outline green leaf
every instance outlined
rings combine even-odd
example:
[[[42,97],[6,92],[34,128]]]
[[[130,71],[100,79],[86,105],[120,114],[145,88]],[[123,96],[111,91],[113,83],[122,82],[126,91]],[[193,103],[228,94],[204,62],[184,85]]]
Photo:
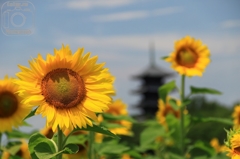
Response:
[[[37,111],[38,107],[36,108],[29,113],[24,119],[25,120],[35,115],[36,111]]]
[[[46,159],[50,159],[54,158],[58,155],[63,153],[68,154],[73,154],[78,152],[78,146],[74,144],[67,144],[64,148],[64,149],[58,152],[57,153],[54,147],[54,146],[53,142],[51,145],[49,142],[42,142],[40,143],[34,148],[36,152],[35,153],[37,157],[41,159],[42,158]]]
[[[30,138],[28,144],[29,149],[32,159],[36,159],[40,157],[45,156],[42,158],[46,158],[46,159],[50,157],[50,158],[52,157],[51,154],[54,154],[57,150],[56,144],[55,144],[53,140],[47,138],[43,135],[39,133],[34,133]],[[57,155],[52,155],[55,156]]]
[[[174,153],[169,152],[171,153],[169,153],[169,158],[174,159],[186,159],[186,158]]]
[[[156,140],[157,138],[161,136],[162,137],[164,136],[165,132],[163,127],[159,124],[157,125],[155,125],[145,128],[140,135],[140,143],[141,147],[145,147],[145,146],[153,144]]]
[[[189,105],[191,102],[191,100],[187,99],[185,99],[181,104],[181,106],[180,107]]]
[[[86,135],[80,134],[82,135],[72,135],[68,137],[67,142],[68,143],[77,144],[84,145],[84,143],[88,140],[88,136]]]
[[[11,156],[7,159],[22,159],[22,157],[16,156]]]
[[[223,94],[219,91],[214,89],[208,88],[200,88],[192,86],[190,87],[191,91],[191,94],[215,94],[220,95]]]
[[[198,148],[205,151],[206,152],[211,156],[213,156],[215,152],[215,151],[216,150],[212,149],[203,142],[201,141],[197,141],[193,146],[194,148]]]
[[[74,154],[78,152],[79,148],[76,144],[67,144],[64,148],[63,153],[68,154]]]
[[[15,155],[20,149],[22,142],[18,141],[11,141],[13,142],[9,142],[7,146],[2,148],[3,151],[7,151],[8,152],[12,155]]]
[[[116,123],[113,123],[103,122],[102,121],[101,126],[103,126],[109,129],[118,128],[123,128],[124,126],[120,124]]]
[[[205,156],[198,156],[196,157],[192,158],[194,159],[207,159],[209,157]],[[219,159],[219,158],[218,157],[218,159]]]
[[[103,113],[102,115],[105,121],[106,120],[125,120],[131,122],[136,122],[136,120],[134,120],[131,116],[127,115],[115,115],[107,113]]]
[[[211,117],[197,118],[199,117],[194,117],[193,116],[192,121],[199,123],[200,122],[209,122],[214,121],[212,122],[217,122],[225,124],[232,126],[233,125],[233,121],[232,120],[228,118],[223,118]]]
[[[118,139],[120,139],[120,137],[114,134],[106,128],[105,127],[101,127],[94,124],[93,125],[92,127],[88,125],[87,128],[78,128],[74,130],[82,130],[91,131],[99,133],[110,136],[111,137]]]
[[[159,157],[157,156],[147,155],[149,156],[144,157],[144,159],[159,159]],[[175,159],[175,158],[174,157],[174,159]]]
[[[171,99],[170,98],[169,103],[174,110],[179,110],[180,107],[178,106],[176,100],[175,99]]]
[[[176,86],[175,81],[170,81],[172,82],[169,82],[165,84],[160,87],[159,86],[158,93],[160,98],[166,103],[166,98],[169,93],[175,88],[176,88]]]
[[[6,134],[9,139],[18,138],[24,138],[29,139],[29,137],[32,136],[30,135],[34,133],[32,132],[28,133],[20,131],[21,130],[14,129],[10,132],[6,132]]]
[[[114,141],[112,142],[111,140],[110,142],[106,142],[99,144],[95,144],[95,147],[99,155],[116,155],[121,154],[126,151],[130,150],[130,148],[125,145],[119,143]]]
[[[134,149],[132,149],[124,153],[131,155],[129,156],[134,157],[134,159],[142,159],[142,155]]]
[[[163,56],[165,57],[162,57],[160,58],[164,60],[169,57],[167,56]]]
[[[38,143],[34,148],[36,156],[39,158],[50,159],[54,157],[60,153],[56,153],[56,150],[53,143],[51,142],[45,142],[47,141],[43,142],[45,141]]]

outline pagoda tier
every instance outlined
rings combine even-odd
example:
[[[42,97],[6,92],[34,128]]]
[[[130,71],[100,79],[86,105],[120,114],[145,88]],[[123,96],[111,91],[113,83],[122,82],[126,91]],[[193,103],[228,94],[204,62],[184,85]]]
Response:
[[[133,94],[138,94],[142,97],[138,104],[137,103],[134,107],[138,109],[141,109],[143,113],[142,115],[145,116],[150,116],[155,115],[158,109],[158,101],[159,97],[158,92],[158,88],[164,84],[166,79],[167,78],[173,76],[173,73],[170,73],[157,66],[155,63],[154,52],[153,48],[150,48],[150,66],[146,68],[143,72],[137,75],[133,76],[133,79],[142,81],[141,82],[141,86],[137,89],[132,91]]]

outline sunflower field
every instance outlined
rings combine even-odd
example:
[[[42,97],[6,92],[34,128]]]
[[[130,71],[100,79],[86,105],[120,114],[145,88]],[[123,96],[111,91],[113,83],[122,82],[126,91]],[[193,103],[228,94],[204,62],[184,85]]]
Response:
[[[128,114],[127,105],[120,99],[113,100],[113,96],[117,96],[114,86],[115,77],[110,72],[109,68],[105,68],[105,63],[97,63],[98,56],[92,56],[89,52],[85,53],[83,48],[80,48],[73,54],[69,45],[63,45],[59,50],[54,48],[54,53],[44,57],[40,54],[29,61],[29,66],[18,65],[20,71],[16,74],[16,78],[6,76],[0,80],[0,155],[2,159],[127,159],[240,159],[240,105],[236,104],[233,111],[227,114],[225,109],[221,108],[225,116],[215,116],[207,109],[205,115],[199,115],[203,109],[196,109],[196,105],[206,102],[204,98],[196,98],[196,96],[206,94],[221,95],[221,92],[214,88],[198,87],[191,86],[190,89],[185,87],[186,79],[195,76],[202,76],[210,62],[210,50],[203,42],[188,35],[174,42],[174,48],[170,55],[161,59],[170,63],[172,69],[176,71],[181,79],[180,86],[173,80],[159,87],[158,92],[159,97],[158,104],[158,110],[153,118],[140,121]],[[25,121],[36,115],[40,115],[46,119],[46,125],[42,129],[27,133],[19,131],[20,126],[31,126]],[[171,96],[173,90],[177,91],[179,98],[175,98]],[[214,102],[208,107],[217,111],[221,107],[214,107]],[[185,93],[187,89],[191,90],[189,95]],[[4,143],[2,138],[6,138]]]

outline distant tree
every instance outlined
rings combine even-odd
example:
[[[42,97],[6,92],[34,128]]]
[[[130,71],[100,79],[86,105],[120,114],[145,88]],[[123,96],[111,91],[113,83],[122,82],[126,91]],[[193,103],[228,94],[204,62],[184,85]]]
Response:
[[[208,101],[205,97],[201,96],[194,96],[196,97],[192,98],[191,104],[188,105],[187,108],[188,111],[192,116],[197,117],[205,118],[210,117],[229,118],[229,119],[233,118],[231,116],[233,111],[233,107],[224,105],[216,101]],[[232,127],[229,125],[217,122],[202,122],[192,125],[192,126],[187,135],[192,141],[193,142],[197,140],[200,140],[208,142],[213,138],[218,138],[220,143],[223,144],[224,141],[226,137],[226,133],[224,129],[228,129]]]

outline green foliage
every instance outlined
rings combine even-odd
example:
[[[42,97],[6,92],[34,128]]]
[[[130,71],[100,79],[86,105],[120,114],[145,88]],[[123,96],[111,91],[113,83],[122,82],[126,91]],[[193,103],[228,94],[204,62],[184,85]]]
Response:
[[[32,158],[35,159],[40,158],[38,157],[50,158],[48,159],[55,157],[57,152],[57,147],[54,141],[50,139],[46,138],[46,137],[39,133],[36,133],[32,135],[29,140],[29,150]]]
[[[19,130],[15,129],[14,128],[11,132],[7,132],[5,133],[8,139],[21,138],[29,139],[28,138],[30,137],[28,136],[32,136],[30,135],[34,133],[37,131],[28,132],[30,133],[23,132]]]
[[[104,119],[104,120],[109,121],[116,121],[123,120],[128,121],[133,123],[137,121],[130,116],[128,115],[115,115],[107,113],[103,113],[102,115]]]
[[[125,145],[118,143],[118,141],[116,140],[112,140],[107,142],[101,143],[96,143],[94,146],[97,151],[98,154],[103,156],[106,155],[120,155],[129,150],[131,149]]]
[[[158,137],[160,137],[164,136],[165,132],[164,129],[159,123],[155,122],[156,123],[146,124],[148,126],[141,132],[140,139],[140,146],[141,148],[146,150],[150,149],[154,146],[154,142],[156,145],[156,139],[157,141]]]
[[[35,114],[37,110],[37,108],[36,108],[30,112],[24,119],[25,120],[35,115]]]
[[[7,147],[0,148],[4,151],[5,151],[9,152],[11,155],[15,155],[20,149],[22,142],[18,141],[13,141],[9,142],[6,146]]]
[[[193,141],[191,142],[195,142],[199,140],[206,142],[211,142],[209,141],[213,138],[218,138],[220,143],[223,144],[224,139],[226,138],[226,134],[224,130],[224,129],[228,129],[231,127],[230,123],[232,111],[229,107],[220,104],[214,101],[209,101],[205,98],[201,96],[197,96],[193,98],[192,98],[190,103],[187,107],[188,112],[192,115],[191,122],[191,129],[188,131],[187,136],[188,137]]]
[[[223,94],[219,91],[215,89],[207,88],[200,88],[192,86],[190,87],[191,91],[191,94],[213,94],[220,95]]]
[[[111,137],[118,139],[120,139],[119,136],[118,136],[114,134],[106,128],[104,127],[103,127],[93,124],[93,126],[88,126],[85,128],[79,128],[75,129],[75,131],[80,130],[91,131],[99,133],[110,136]]]
[[[168,94],[176,88],[176,86],[175,81],[170,81],[172,82],[169,82],[165,84],[160,87],[159,86],[158,93],[160,98],[166,103],[166,98]]]

